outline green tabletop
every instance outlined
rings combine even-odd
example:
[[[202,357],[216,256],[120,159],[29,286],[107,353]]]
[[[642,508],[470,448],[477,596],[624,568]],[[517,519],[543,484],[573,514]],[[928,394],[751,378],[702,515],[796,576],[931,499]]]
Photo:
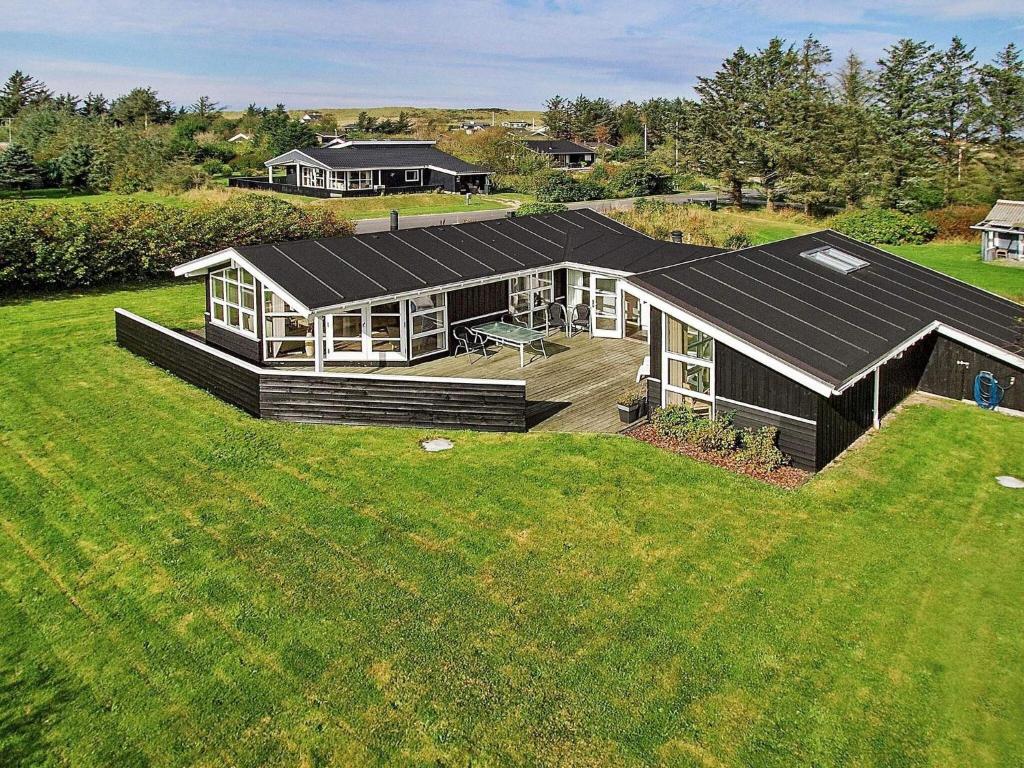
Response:
[[[474,331],[496,339],[518,343],[528,343],[542,339],[545,335],[543,331],[537,330],[527,327],[500,321],[483,324],[471,327]]]

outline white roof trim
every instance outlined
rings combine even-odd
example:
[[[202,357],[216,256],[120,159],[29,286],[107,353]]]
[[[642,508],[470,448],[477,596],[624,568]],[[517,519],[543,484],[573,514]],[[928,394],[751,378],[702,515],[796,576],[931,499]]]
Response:
[[[937,323],[937,330],[940,334],[974,348],[979,351],[1009,365],[1024,369],[1024,357],[1010,352],[997,346],[973,336],[965,332],[942,323]]]
[[[264,163],[265,167],[269,168],[275,165],[281,165],[296,161],[295,155],[299,155],[309,161],[312,166],[325,170],[336,170],[331,167],[315,159],[299,149],[293,149],[279,156],[272,158]]]
[[[762,349],[683,309],[653,294],[632,282],[627,278],[622,281],[629,285],[630,291],[660,310],[713,337],[720,339],[738,351],[797,382],[820,395],[827,397],[833,393],[833,385],[806,372],[768,353]]]
[[[207,274],[212,267],[220,265],[229,260],[233,266],[241,266],[259,280],[263,286],[268,288],[285,300],[292,308],[310,315],[311,310],[272,279],[256,267],[233,248],[228,248],[210,255],[193,260],[177,266],[172,269],[172,274],[178,277],[182,276],[191,277]]]

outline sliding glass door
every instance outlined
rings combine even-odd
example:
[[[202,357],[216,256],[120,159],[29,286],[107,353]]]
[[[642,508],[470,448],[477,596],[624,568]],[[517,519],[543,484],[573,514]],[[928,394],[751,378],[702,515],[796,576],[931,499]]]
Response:
[[[594,274],[591,278],[591,291],[593,299],[593,336],[598,337],[621,337],[617,279],[613,277],[605,277]]]

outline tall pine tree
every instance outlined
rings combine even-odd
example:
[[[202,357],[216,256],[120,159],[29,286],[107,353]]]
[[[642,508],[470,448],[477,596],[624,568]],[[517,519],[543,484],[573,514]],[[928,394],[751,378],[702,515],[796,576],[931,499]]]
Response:
[[[858,205],[873,189],[875,177],[874,168],[877,149],[877,127],[872,106],[874,91],[871,73],[860,58],[851,51],[837,74],[833,90],[831,116],[832,140],[827,149],[828,174],[833,195],[849,208]]]
[[[921,177],[931,172],[933,165],[929,161],[929,117],[934,113],[932,81],[936,64],[933,47],[929,44],[908,39],[902,39],[886,49],[884,57],[879,60],[876,84],[876,103],[879,121],[879,177],[881,202],[887,207],[912,207],[912,187],[920,182]]]
[[[0,91],[0,118],[9,118],[14,117],[26,106],[43,103],[49,100],[52,94],[42,82],[16,69],[6,81]]]
[[[968,49],[960,38],[955,36],[948,49],[938,55],[934,77],[930,83],[931,98],[929,119],[933,150],[938,162],[938,176],[945,204],[952,202],[965,168],[976,148],[983,124],[982,104],[973,49]]]

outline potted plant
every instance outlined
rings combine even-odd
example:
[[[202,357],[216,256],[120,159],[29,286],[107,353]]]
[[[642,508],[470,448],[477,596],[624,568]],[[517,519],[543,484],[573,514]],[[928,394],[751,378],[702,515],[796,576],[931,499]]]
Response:
[[[646,398],[646,394],[643,386],[639,385],[634,385],[625,391],[620,397],[617,402],[618,410],[621,422],[625,424],[630,424],[638,420],[642,414],[643,415]]]

